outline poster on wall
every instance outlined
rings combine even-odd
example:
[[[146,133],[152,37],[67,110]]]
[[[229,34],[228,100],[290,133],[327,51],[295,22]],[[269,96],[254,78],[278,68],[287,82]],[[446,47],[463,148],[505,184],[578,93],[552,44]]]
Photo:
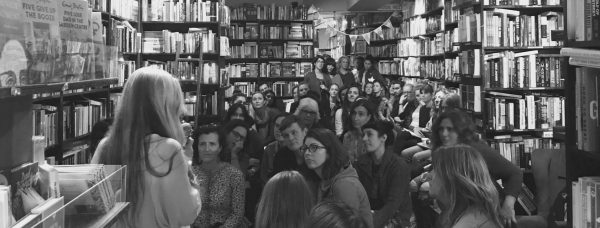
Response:
[[[25,45],[29,58],[29,66],[27,76],[27,84],[37,84],[46,82],[53,74],[59,58],[60,54],[61,41],[57,14],[58,10],[57,1],[22,0],[22,8],[24,23]]]
[[[49,80],[50,82],[61,81],[66,81],[70,82],[84,80],[90,78],[93,64],[93,50],[92,33],[90,11],[87,7],[88,3],[82,0],[63,0],[59,2],[59,25],[62,42],[62,54],[57,68],[53,77]]]
[[[26,83],[27,69],[27,58],[24,45],[24,36],[21,5],[19,1],[9,0],[0,0],[0,29],[0,87],[8,87],[21,85]]]

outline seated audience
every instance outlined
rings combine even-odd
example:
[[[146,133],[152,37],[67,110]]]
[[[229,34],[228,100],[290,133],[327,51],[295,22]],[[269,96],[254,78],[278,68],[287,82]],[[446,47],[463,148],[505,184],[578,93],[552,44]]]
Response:
[[[360,156],[366,153],[366,150],[364,142],[362,139],[363,135],[362,131],[362,127],[367,123],[376,120],[376,114],[375,107],[365,99],[363,98],[354,102],[351,107],[350,120],[351,118],[349,125],[352,125],[347,129],[351,129],[345,133],[343,139],[343,143],[347,150],[349,155],[352,162],[356,161]]]
[[[275,156],[279,150],[285,147],[285,141],[281,133],[280,129],[282,121],[290,114],[282,113],[275,117],[274,118],[273,131],[276,140],[268,144],[264,149],[261,165],[260,173],[263,183],[266,183],[269,179],[270,175],[273,171],[273,164]]]
[[[340,108],[336,111],[335,116],[335,132],[337,136],[341,138],[343,135],[343,133],[349,130],[350,114],[350,109],[352,104],[356,101],[360,94],[360,86],[357,84],[353,84],[348,86],[348,91],[346,95],[341,97],[343,98]]]

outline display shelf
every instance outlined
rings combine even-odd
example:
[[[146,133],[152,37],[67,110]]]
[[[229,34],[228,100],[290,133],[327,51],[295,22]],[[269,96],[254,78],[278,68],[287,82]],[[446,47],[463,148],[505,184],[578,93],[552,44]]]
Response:
[[[0,99],[18,95],[28,95],[46,93],[54,93],[70,89],[83,89],[106,86],[118,83],[118,79],[114,78],[110,78],[106,79],[98,79],[88,80],[76,82],[61,82],[45,84],[26,85],[22,86],[10,87],[6,87],[0,88]]]
[[[164,61],[162,62],[171,61],[175,61],[176,55],[176,53],[141,53],[141,55],[142,61],[149,60]],[[220,56],[216,53],[204,53],[202,58],[206,61],[216,61],[219,57]],[[198,53],[181,53],[179,58],[199,58],[200,54]]]
[[[304,80],[304,77],[250,77],[242,78],[230,77],[229,80],[231,82],[281,82],[300,82]]]
[[[443,10],[444,8],[445,7],[441,6],[430,10],[422,14],[421,13],[421,17],[425,17],[441,15],[443,14]]]
[[[188,32],[189,28],[205,28],[218,29],[220,24],[219,22],[171,22],[149,21],[143,21],[142,26],[144,31],[157,31],[168,30],[172,32]]]
[[[311,24],[314,22],[311,20],[262,20],[255,19],[251,20],[233,20],[229,21],[233,24],[234,23],[252,23],[271,24],[281,24],[298,23],[307,24]]]
[[[95,87],[106,86],[119,83],[118,82],[118,78],[108,78],[104,79],[95,79],[82,81],[74,82],[69,82],[68,84],[68,88],[69,90],[74,89],[79,89]]]

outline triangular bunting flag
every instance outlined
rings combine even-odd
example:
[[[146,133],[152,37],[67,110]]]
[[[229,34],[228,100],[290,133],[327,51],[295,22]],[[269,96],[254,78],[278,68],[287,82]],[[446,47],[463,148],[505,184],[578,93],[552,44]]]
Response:
[[[389,28],[393,28],[393,26],[389,18],[383,23],[383,26],[385,26]]]
[[[370,33],[366,33],[362,35],[365,40],[367,43],[368,44],[370,44],[370,37],[371,39]]]
[[[374,32],[378,35],[383,39],[384,39],[382,28],[383,27],[379,27],[372,32]]]
[[[315,6],[313,5],[311,5],[307,12],[308,14],[312,14],[317,12],[317,10]]]
[[[353,46],[354,46],[355,43],[358,37],[358,35],[349,35],[350,37],[352,47]]]

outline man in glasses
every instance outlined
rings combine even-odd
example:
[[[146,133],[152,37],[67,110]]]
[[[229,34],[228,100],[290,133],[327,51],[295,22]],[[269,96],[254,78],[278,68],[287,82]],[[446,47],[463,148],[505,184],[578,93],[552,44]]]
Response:
[[[309,179],[307,175],[311,175],[310,168],[309,170],[304,161],[304,155],[302,149],[308,129],[301,118],[295,115],[291,115],[284,118],[281,122],[280,128],[281,134],[285,147],[281,148],[276,154],[273,160],[273,171],[270,176],[272,176],[282,171],[289,170],[294,170],[300,172],[307,179]]]

